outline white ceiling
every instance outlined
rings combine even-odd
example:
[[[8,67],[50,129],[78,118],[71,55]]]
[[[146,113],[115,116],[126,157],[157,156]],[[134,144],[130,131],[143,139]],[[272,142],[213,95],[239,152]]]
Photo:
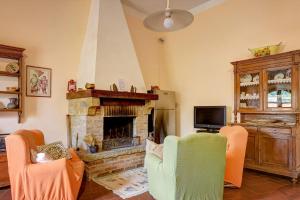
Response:
[[[134,10],[135,11],[140,13],[144,15],[148,15],[154,12],[164,10],[166,7],[166,0],[122,0],[123,4],[124,5]],[[225,0],[170,0],[170,7],[172,8],[183,9],[192,11],[202,6],[205,7],[209,7],[213,6],[210,4],[215,4]]]

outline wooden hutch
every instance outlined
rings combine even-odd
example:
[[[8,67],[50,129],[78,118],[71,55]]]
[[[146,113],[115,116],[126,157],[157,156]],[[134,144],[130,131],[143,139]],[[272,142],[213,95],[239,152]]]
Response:
[[[232,62],[234,67],[235,103],[235,107],[234,111],[235,117],[235,124],[239,124],[247,129],[249,133],[245,162],[245,167],[247,168],[290,177],[295,184],[300,172],[300,93],[300,50],[295,51],[245,60]]]

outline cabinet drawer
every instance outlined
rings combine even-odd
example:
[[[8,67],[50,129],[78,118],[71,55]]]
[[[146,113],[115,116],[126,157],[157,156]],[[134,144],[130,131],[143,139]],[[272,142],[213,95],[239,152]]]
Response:
[[[248,126],[250,127],[244,127],[249,133],[251,132],[254,133],[252,132],[257,132],[257,127],[252,127]]]
[[[261,127],[260,132],[264,133],[275,134],[281,134],[290,135],[292,134],[292,130],[288,128],[262,128]]]

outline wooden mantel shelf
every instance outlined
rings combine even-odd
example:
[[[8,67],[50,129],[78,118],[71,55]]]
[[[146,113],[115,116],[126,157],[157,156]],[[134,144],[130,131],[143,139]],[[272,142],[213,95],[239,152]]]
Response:
[[[71,92],[66,94],[66,98],[69,99],[85,98],[90,97],[102,98],[117,99],[137,100],[158,100],[158,95],[154,94],[142,93],[120,92],[111,91],[105,90],[81,90],[83,91]]]

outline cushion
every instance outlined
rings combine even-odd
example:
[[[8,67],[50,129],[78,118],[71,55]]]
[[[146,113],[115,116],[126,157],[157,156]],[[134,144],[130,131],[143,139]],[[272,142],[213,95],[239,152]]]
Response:
[[[162,161],[163,157],[163,144],[157,144],[154,142],[147,139],[146,142],[146,153],[151,153],[155,155],[161,159]]]
[[[36,150],[32,149],[31,150],[31,157],[32,163],[44,163],[49,162],[53,159],[49,158],[49,156],[44,153],[38,153]]]
[[[63,142],[56,142],[52,143],[40,146],[37,146],[37,152],[40,153],[45,153],[47,157],[48,157],[53,160],[61,159],[62,158],[71,159],[72,157],[68,150],[66,149],[62,143]]]

